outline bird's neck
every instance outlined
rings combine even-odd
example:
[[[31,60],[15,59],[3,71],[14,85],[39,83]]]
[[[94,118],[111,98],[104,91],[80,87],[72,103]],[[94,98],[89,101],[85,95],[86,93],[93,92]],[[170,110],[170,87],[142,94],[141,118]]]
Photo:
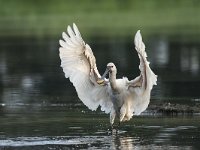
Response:
[[[109,79],[111,87],[114,92],[117,92],[118,90],[116,82],[116,72],[111,72],[113,73],[109,73]]]

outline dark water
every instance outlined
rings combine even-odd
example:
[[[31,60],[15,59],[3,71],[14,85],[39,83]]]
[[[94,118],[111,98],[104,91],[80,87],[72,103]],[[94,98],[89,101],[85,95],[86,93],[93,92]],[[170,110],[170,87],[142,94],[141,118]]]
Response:
[[[88,148],[93,149],[156,149],[199,149],[200,129],[200,120],[199,116],[186,116],[172,117],[144,114],[140,117],[136,117],[129,122],[122,124],[120,129],[117,134],[113,133],[109,130],[109,121],[107,116],[99,112],[91,112],[79,106],[77,107],[71,108],[65,105],[54,105],[56,104],[48,106],[42,105],[34,105],[38,110],[33,109],[28,112],[9,113],[1,115],[0,134],[0,148],[13,149],[65,149],[69,148],[86,149]],[[24,106],[15,106],[16,109],[24,109],[28,106]]]
[[[200,133],[200,117],[197,113],[196,115],[166,116],[161,114],[157,115],[146,112],[142,115],[134,118],[129,122],[122,124],[118,133],[112,133],[109,129],[109,116],[99,111],[93,112],[87,109],[77,98],[75,90],[70,82],[65,78],[60,65],[60,61],[58,55],[58,38],[45,38],[41,39],[35,38],[2,38],[0,41],[0,149],[69,149],[67,148],[76,149],[199,149]],[[146,40],[147,53],[151,62],[151,66],[155,73],[159,75],[158,84],[152,92],[152,98],[151,102],[158,101],[167,101],[188,104],[200,104],[200,98],[199,92],[200,86],[200,74],[199,70],[200,64],[200,44],[193,42],[170,41],[169,39],[157,36],[153,36]],[[101,73],[103,72],[107,63],[111,61],[115,63],[118,69],[118,77],[126,76],[130,79],[136,77],[139,73],[138,66],[139,62],[137,54],[133,49],[132,37],[128,37],[123,39],[115,38],[100,38],[95,37],[87,40],[90,45],[93,49],[97,60],[98,67]]]

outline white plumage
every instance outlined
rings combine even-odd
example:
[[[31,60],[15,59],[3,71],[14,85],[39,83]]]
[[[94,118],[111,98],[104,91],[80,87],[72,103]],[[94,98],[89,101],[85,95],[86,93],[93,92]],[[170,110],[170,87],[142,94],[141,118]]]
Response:
[[[116,79],[116,75],[117,71],[116,66],[112,63],[108,63],[105,73],[101,76],[98,71],[96,64],[96,60],[91,49],[89,45],[84,42],[78,29],[74,23],[73,26],[73,30],[69,25],[67,29],[67,35],[64,31],[62,35],[63,39],[59,41],[61,46],[59,50],[60,52],[61,66],[65,74],[65,77],[70,79],[76,89],[79,98],[88,108],[92,110],[96,110],[100,105],[102,111],[105,111],[105,113],[110,113],[110,123],[113,124],[115,117],[119,118],[120,122],[125,121],[131,119],[133,115],[138,115],[142,112],[147,108],[150,101],[150,95],[153,85],[156,85],[157,77],[152,71],[149,66],[149,63],[146,58],[145,46],[142,40],[142,35],[141,37],[140,31],[137,31],[134,42],[135,44],[135,48],[138,54],[140,61],[139,67],[141,74],[133,80],[128,81],[128,78]],[[109,79],[105,78],[107,73],[109,73]]]

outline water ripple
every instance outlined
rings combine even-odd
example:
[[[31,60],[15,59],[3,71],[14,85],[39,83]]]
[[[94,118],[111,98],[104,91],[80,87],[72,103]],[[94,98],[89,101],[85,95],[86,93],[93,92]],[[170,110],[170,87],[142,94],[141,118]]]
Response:
[[[12,138],[4,139],[0,140],[0,147],[4,147],[8,146],[12,147],[29,146],[35,146],[52,145],[71,145],[88,144],[95,143],[95,141],[104,141],[105,139],[105,137],[95,136],[76,137],[64,136],[57,136],[53,137],[22,137]]]

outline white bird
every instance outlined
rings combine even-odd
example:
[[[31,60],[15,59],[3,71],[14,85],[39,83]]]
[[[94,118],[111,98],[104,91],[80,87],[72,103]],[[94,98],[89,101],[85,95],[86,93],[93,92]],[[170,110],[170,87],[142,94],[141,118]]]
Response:
[[[74,86],[80,99],[88,108],[92,110],[96,110],[100,105],[102,111],[105,111],[105,113],[110,113],[110,122],[112,126],[116,117],[118,118],[120,122],[127,121],[131,119],[133,115],[138,115],[142,112],[147,108],[150,101],[150,95],[153,85],[156,85],[157,77],[150,68],[149,63],[146,58],[145,46],[142,40],[142,37],[139,29],[136,34],[134,42],[135,44],[135,48],[138,54],[140,61],[139,70],[140,68],[140,75],[134,79],[129,81],[128,78],[124,77],[120,79],[116,79],[117,69],[114,63],[108,63],[106,69],[105,73],[101,76],[98,71],[96,64],[96,60],[93,54],[92,50],[89,45],[85,43],[81,36],[80,32],[75,24],[73,24],[73,30],[69,25],[67,29],[67,35],[64,31],[62,35],[64,40],[60,40],[59,42],[61,46],[59,49],[60,53],[61,65],[65,74],[65,77],[70,79]],[[109,79],[104,78],[109,74]]]

